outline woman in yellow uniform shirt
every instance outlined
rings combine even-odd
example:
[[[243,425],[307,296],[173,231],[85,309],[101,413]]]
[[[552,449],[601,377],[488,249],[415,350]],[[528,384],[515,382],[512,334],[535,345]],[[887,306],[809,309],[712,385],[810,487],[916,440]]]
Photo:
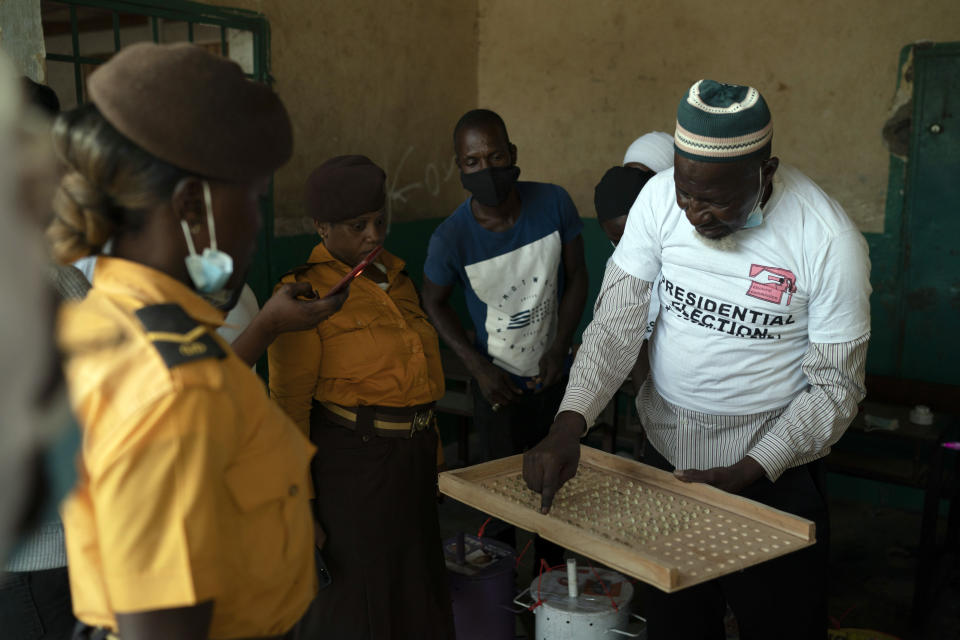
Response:
[[[56,217],[48,232],[55,256],[63,263],[98,251],[111,239],[110,255],[99,257],[94,285],[85,300],[63,314],[59,335],[71,399],[84,435],[77,484],[63,508],[71,588],[78,625],[75,639],[284,638],[305,612],[316,591],[308,469],[312,446],[273,402],[254,373],[215,332],[225,314],[207,300],[226,305],[240,287],[252,257],[260,221],[258,198],[273,171],[290,158],[291,126],[282,102],[267,87],[247,81],[239,66],[190,45],[138,44],[123,50],[91,75],[87,89],[92,103],[60,116],[54,131],[55,144],[67,168],[54,202]]]
[[[432,406],[445,393],[437,335],[420,306],[417,291],[405,272],[403,260],[386,251],[350,285],[350,294],[342,309],[312,331],[283,334],[268,348],[270,393],[318,447],[313,466],[319,520],[328,537],[323,552],[333,582],[319,593],[311,611],[309,626],[340,640],[428,640],[453,638],[452,617],[441,548],[436,506],[437,437]],[[341,156],[327,161],[312,173],[307,184],[307,208],[323,241],[314,248],[307,263],[286,276],[282,282],[307,282],[322,296],[385,239],[384,172],[364,156]]]

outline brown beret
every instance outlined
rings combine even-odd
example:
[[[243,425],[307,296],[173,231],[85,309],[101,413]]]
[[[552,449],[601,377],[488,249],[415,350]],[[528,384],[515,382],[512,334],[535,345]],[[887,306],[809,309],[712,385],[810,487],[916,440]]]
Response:
[[[337,222],[382,209],[385,203],[385,172],[367,157],[360,155],[345,155],[329,159],[314,170],[307,179],[305,198],[308,215],[321,222]]]
[[[280,98],[267,86],[247,80],[237,63],[213,55],[194,45],[186,43],[166,45],[139,43],[123,49],[92,73],[88,82],[88,92],[91,100],[103,115],[119,132],[156,157],[187,171],[222,180],[239,182],[267,176],[288,161],[292,152],[292,132],[290,120]]]

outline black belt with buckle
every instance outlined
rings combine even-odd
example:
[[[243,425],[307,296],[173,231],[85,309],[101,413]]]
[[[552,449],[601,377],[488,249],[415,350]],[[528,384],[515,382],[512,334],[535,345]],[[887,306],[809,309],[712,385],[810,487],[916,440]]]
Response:
[[[111,630],[101,627],[94,627],[78,621],[74,629],[72,637],[73,640],[119,640],[119,636]]]
[[[436,414],[434,402],[429,404],[410,407],[388,407],[376,406],[362,408],[373,413],[373,429],[377,436],[409,438],[419,433],[433,428]],[[358,407],[347,407],[327,402],[321,403],[314,401],[314,410],[320,410],[327,421],[340,426],[355,430],[357,426],[358,414]]]

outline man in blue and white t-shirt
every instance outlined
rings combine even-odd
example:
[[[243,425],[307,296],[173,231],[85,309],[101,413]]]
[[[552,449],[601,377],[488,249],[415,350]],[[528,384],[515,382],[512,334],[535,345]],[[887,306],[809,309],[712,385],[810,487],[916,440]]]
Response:
[[[429,245],[423,289],[424,306],[443,340],[456,352],[477,382],[473,410],[485,460],[519,453],[545,436],[562,398],[572,339],[584,308],[587,286],[581,220],[566,190],[553,184],[517,181],[516,148],[510,141],[503,120],[493,111],[479,109],[465,113],[454,129],[455,151],[463,185],[472,195],[435,230]],[[471,341],[448,301],[456,285],[462,285],[476,336]]]

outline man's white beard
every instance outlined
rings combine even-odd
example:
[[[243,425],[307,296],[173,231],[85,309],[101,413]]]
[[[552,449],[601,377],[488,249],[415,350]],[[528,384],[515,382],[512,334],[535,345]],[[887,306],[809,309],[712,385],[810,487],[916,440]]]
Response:
[[[700,242],[709,247],[716,250],[728,252],[737,250],[737,242],[732,233],[720,238],[709,238],[699,233],[695,228],[691,228],[691,232]]]

